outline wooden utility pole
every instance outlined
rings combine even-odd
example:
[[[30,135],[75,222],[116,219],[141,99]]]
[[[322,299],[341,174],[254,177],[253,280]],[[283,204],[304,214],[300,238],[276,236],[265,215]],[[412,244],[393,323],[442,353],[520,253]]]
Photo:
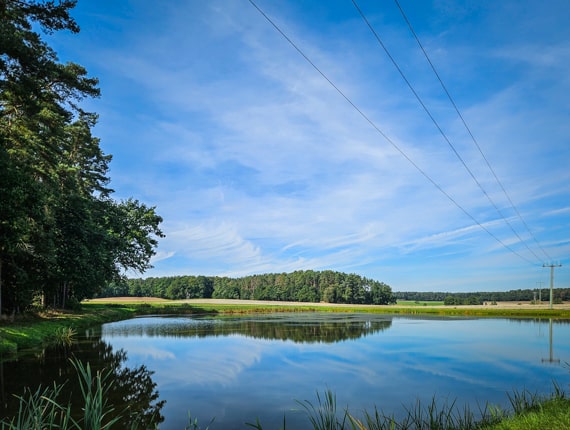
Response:
[[[543,282],[541,281],[536,282],[536,284],[539,285],[538,291],[539,289],[539,303],[543,302],[542,301],[541,295],[542,291],[542,286]]]
[[[553,295],[554,275],[554,268],[556,267],[560,267],[563,265],[559,264],[552,264],[546,265],[548,264],[543,264],[543,267],[550,267],[550,304],[548,308],[553,309]]]

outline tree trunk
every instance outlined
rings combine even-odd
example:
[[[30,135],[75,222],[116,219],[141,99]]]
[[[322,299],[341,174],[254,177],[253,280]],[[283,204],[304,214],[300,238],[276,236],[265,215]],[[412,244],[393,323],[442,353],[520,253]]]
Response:
[[[66,302],[67,288],[67,282],[65,281],[64,280],[62,290],[61,307],[63,309],[65,309]]]
[[[0,257],[0,319],[2,315],[2,260]]]

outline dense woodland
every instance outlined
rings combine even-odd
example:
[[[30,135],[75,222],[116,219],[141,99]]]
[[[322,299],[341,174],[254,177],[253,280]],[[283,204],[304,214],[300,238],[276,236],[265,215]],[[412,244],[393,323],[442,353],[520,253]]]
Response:
[[[97,114],[82,110],[80,100],[99,96],[98,82],[80,64],[60,62],[55,52],[43,39],[51,33],[58,31],[77,33],[79,29],[69,12],[76,5],[74,0],[51,2],[12,0],[0,0],[0,313],[22,311],[34,304],[65,307],[95,294],[110,281],[118,279],[126,269],[145,271],[161,234],[159,227],[161,220],[153,208],[133,199],[118,201],[112,198],[108,174],[111,156],[103,153],[98,140],[91,132],[97,121]]]
[[[490,303],[504,301],[531,301],[536,300],[549,301],[549,289],[543,288],[540,295],[538,290],[526,289],[520,289],[501,292],[482,292],[460,293],[432,292],[395,292],[395,297],[399,300],[426,301],[442,301],[447,305],[462,305]],[[559,302],[570,300],[570,289],[566,288],[558,288],[553,290],[553,297],[554,301]]]
[[[549,301],[549,290],[544,287],[540,296],[537,290],[522,289],[499,292],[472,292],[460,293],[438,292],[392,292],[391,287],[384,283],[368,279],[359,275],[330,271],[313,271],[309,270],[286,273],[255,275],[240,278],[193,276],[153,277],[121,280],[109,283],[100,293],[99,297],[156,297],[170,299],[214,298],[314,302],[369,304],[395,304],[397,300],[415,301],[419,302],[432,301],[444,302],[445,305],[468,305],[509,301]],[[554,290],[553,298],[556,304],[570,299],[570,289],[559,288]]]
[[[390,287],[384,283],[362,277],[355,274],[349,274],[333,271],[308,271],[288,273],[253,275],[240,278],[196,276],[184,276],[136,279],[111,283],[101,294],[108,297],[117,296],[154,297],[173,299],[208,298],[270,300],[285,301],[372,304],[387,304],[396,303]]]

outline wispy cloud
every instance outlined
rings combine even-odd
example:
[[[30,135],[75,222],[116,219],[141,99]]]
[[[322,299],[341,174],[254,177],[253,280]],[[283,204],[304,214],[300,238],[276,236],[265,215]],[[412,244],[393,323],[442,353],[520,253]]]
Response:
[[[167,237],[161,241],[151,274],[241,274],[326,268],[354,271],[391,283],[395,289],[419,289],[436,284],[467,288],[496,277],[498,287],[511,286],[499,266],[517,261],[522,273],[532,277],[535,271],[478,227],[464,210],[515,250],[529,254],[456,159],[352,8],[344,7],[328,18],[293,3],[275,5],[259,2],[298,46],[382,131],[461,206],[461,210],[430,183],[387,141],[248,4],[219,0],[206,3],[173,3],[155,13],[137,3],[97,17],[106,27],[83,42],[76,55],[89,52],[88,60],[104,86],[99,133],[114,156],[112,176],[118,196],[134,196],[154,205],[165,220],[163,228]],[[561,230],[568,226],[569,168],[567,107],[569,48],[563,36],[566,27],[550,30],[559,20],[543,11],[520,10],[509,3],[474,7],[464,3],[434,7],[426,16],[415,10],[409,14],[489,161],[534,234],[559,258],[567,248]],[[395,9],[370,5],[367,12],[409,78],[488,193],[525,241],[533,242],[439,87]],[[522,29],[537,26],[532,40],[520,32],[508,32],[503,23],[506,16]],[[431,270],[428,265],[452,263],[459,269],[445,272]],[[482,36],[475,40],[464,32],[473,30]]]

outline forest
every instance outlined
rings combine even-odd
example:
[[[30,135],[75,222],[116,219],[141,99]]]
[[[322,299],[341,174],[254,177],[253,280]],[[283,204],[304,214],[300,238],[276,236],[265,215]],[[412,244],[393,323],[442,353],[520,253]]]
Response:
[[[468,292],[462,293],[432,292],[395,292],[394,295],[399,300],[422,301],[443,301],[445,305],[468,305],[498,302],[505,301],[509,302],[528,301],[541,301],[545,302],[549,301],[549,289],[543,288],[540,294],[537,289],[521,289],[498,292]],[[555,288],[553,291],[553,300],[556,304],[570,299],[570,288]]]
[[[289,273],[260,274],[238,278],[197,276],[151,277],[144,279],[131,279],[110,283],[100,294],[104,297],[131,296],[136,297],[157,297],[171,299],[212,298],[264,300],[364,304],[392,304],[396,301],[391,289],[387,284],[356,275],[333,271],[317,271],[308,270]]]
[[[539,296],[538,290],[524,289],[490,292],[393,292],[389,285],[357,275],[333,271],[317,271],[307,270],[288,273],[280,273],[253,275],[239,278],[208,276],[184,276],[137,278],[119,280],[110,283],[99,293],[99,297],[156,297],[175,300],[198,298],[238,299],[359,304],[396,304],[397,300],[424,302],[442,302],[446,305],[479,305],[484,303],[530,301],[549,302],[549,290],[544,288]],[[553,297],[555,304],[570,300],[570,288],[558,288],[553,290]]]
[[[77,3],[73,0],[49,2],[5,0],[0,2],[0,306],[0,313],[22,312],[33,306],[69,307],[87,297],[91,297],[111,281],[118,279],[128,269],[141,272],[150,267],[150,259],[162,234],[159,225],[163,219],[150,207],[132,198],[120,201],[113,199],[108,173],[111,156],[103,152],[98,138],[91,134],[97,122],[97,114],[81,109],[81,100],[99,97],[98,79],[89,76],[85,68],[72,62],[62,63],[55,52],[44,40],[45,36],[58,31],[78,32],[79,28],[69,12]]]

